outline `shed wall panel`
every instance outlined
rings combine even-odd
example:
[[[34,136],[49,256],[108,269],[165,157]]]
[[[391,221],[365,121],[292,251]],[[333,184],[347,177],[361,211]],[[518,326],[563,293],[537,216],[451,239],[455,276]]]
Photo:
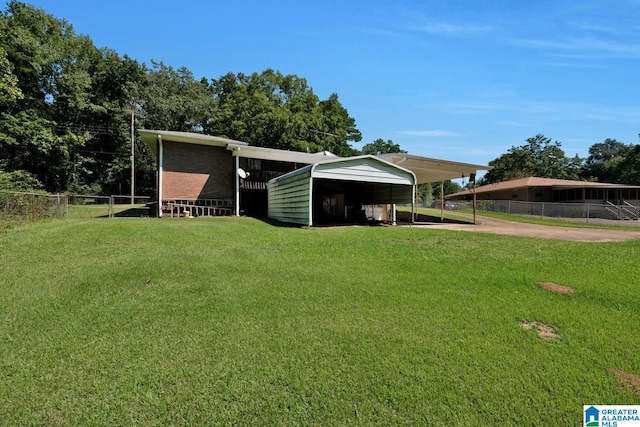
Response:
[[[372,204],[385,204],[389,203],[402,204],[411,203],[413,195],[413,190],[412,186],[405,185],[385,184],[378,184],[373,186],[372,199]]]
[[[268,217],[279,221],[304,225],[310,225],[311,221],[311,215],[309,207],[311,197],[310,190],[310,171],[304,173],[299,173],[292,176],[285,176],[269,184],[268,189]]]

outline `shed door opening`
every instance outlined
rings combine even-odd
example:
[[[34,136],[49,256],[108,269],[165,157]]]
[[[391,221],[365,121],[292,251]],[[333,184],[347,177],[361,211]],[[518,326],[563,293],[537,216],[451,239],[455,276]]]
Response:
[[[354,224],[361,224],[375,222],[390,222],[392,217],[391,212],[393,199],[391,195],[393,194],[392,184],[370,183],[316,179],[313,188],[313,223],[317,225],[328,225],[341,223]]]

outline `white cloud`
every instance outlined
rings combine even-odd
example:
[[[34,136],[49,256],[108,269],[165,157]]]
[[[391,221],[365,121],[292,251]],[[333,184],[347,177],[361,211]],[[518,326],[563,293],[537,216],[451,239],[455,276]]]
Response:
[[[635,59],[640,58],[640,44],[635,43],[611,42],[590,37],[586,37],[580,38],[574,37],[561,40],[527,39],[512,39],[510,42],[515,45],[527,48],[542,49],[547,49],[585,56],[627,58]]]
[[[617,36],[623,34],[623,33],[620,29],[616,27],[593,24],[588,22],[574,22],[570,24],[576,28],[580,30],[591,32],[595,32],[607,34]]]
[[[428,23],[418,24],[407,28],[411,30],[435,35],[448,36],[457,36],[489,32],[494,29],[490,26],[486,25],[466,24],[454,24],[442,22],[426,22]]]
[[[615,106],[589,103],[569,102],[551,102],[532,100],[513,100],[506,100],[502,103],[481,102],[473,103],[452,103],[448,106],[452,113],[467,115],[501,111],[508,112],[509,116],[504,116],[499,123],[516,127],[534,125],[541,118],[554,121],[562,120],[583,121],[606,121],[622,123],[640,123],[640,107],[619,105]]]

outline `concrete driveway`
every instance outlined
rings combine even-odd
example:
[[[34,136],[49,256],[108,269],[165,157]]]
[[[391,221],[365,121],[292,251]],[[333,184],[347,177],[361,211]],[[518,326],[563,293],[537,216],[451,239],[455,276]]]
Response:
[[[636,231],[587,228],[579,228],[556,226],[550,226],[515,222],[492,218],[478,216],[478,224],[424,223],[411,224],[411,227],[421,227],[435,229],[440,229],[508,235],[549,239],[586,242],[610,242],[640,239],[640,229]],[[620,225],[632,225],[625,222],[616,222]],[[636,220],[633,225],[640,225]]]

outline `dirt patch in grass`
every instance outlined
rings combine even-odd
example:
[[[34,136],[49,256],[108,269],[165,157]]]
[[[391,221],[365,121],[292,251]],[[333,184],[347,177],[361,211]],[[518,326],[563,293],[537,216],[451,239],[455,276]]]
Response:
[[[629,392],[637,396],[640,396],[640,377],[634,375],[619,369],[608,369],[608,371],[614,375],[624,386]]]
[[[546,290],[564,295],[568,295],[571,296],[575,295],[575,290],[572,288],[560,285],[550,282],[539,282],[538,286]]]
[[[533,330],[535,329],[539,337],[544,340],[551,340],[560,338],[559,334],[550,326],[545,324],[541,322],[521,320],[519,323],[519,326],[527,330]]]

